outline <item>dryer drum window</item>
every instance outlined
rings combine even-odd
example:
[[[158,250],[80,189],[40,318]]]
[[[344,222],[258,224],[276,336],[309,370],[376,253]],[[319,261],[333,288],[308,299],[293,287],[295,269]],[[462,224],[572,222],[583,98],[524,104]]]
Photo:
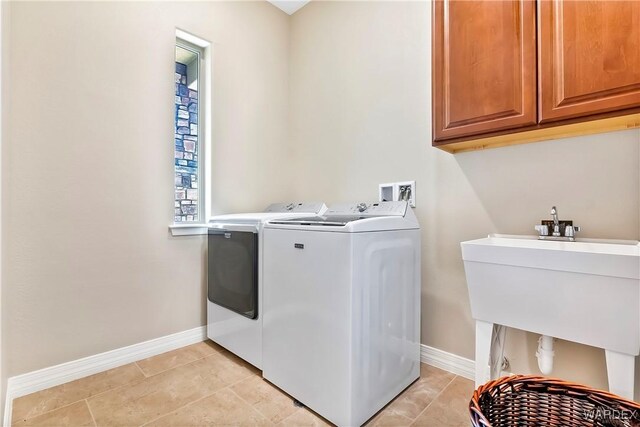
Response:
[[[258,315],[258,234],[251,232],[227,231],[221,230],[219,231],[210,231],[208,237],[208,299],[212,302],[251,319],[256,319]]]

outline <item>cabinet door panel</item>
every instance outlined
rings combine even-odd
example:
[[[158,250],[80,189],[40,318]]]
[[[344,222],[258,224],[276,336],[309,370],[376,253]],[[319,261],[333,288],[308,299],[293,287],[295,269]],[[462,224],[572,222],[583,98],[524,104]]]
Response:
[[[539,113],[542,122],[570,118],[640,106],[640,1],[621,1],[583,0],[579,1],[541,0],[539,4],[539,86],[540,98]]]
[[[433,17],[433,107],[434,141],[536,124],[536,65],[535,2],[526,0],[478,1],[438,0],[434,2]]]

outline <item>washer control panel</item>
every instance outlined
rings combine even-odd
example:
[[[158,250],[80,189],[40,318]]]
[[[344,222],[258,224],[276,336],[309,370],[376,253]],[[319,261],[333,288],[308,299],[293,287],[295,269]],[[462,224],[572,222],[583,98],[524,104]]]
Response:
[[[372,216],[404,216],[408,205],[406,201],[382,201],[380,202],[365,202],[342,204],[333,205],[329,207],[325,215],[349,215]]]
[[[325,207],[324,203],[318,202],[311,202],[307,203],[301,202],[286,202],[284,203],[275,203],[270,205],[266,208],[264,212],[278,212],[307,213],[311,213],[322,214]]]

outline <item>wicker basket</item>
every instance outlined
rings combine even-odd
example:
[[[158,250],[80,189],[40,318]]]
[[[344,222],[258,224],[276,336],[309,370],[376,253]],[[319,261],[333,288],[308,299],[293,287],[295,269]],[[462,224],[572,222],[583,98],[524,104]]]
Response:
[[[475,391],[470,402],[470,414],[473,427],[576,427],[581,426],[636,427],[640,426],[640,404],[625,399],[611,393],[557,379],[535,376],[518,375],[487,382]]]

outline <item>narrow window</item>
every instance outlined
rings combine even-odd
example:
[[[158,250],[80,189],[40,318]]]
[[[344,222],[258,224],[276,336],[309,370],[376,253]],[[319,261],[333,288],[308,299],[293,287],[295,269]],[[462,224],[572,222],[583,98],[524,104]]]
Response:
[[[204,60],[204,50],[200,47],[179,38],[176,40],[175,59],[175,183],[174,223],[204,222],[203,195],[203,146],[202,141],[203,127],[200,123],[203,116],[203,106],[201,102],[201,93],[204,85],[201,76]]]

